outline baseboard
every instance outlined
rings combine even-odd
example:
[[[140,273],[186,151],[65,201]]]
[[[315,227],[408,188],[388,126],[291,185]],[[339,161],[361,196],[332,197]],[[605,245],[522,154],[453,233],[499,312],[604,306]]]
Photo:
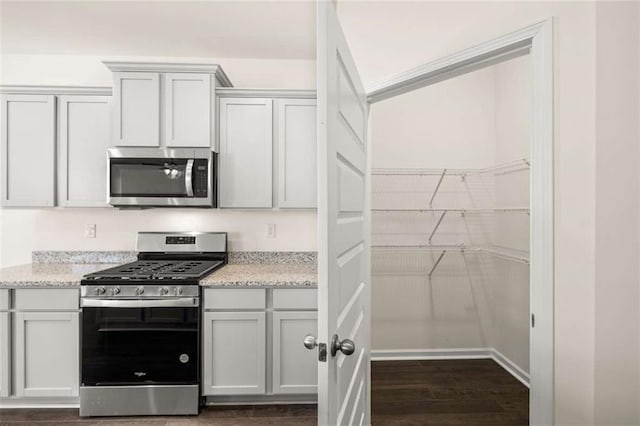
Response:
[[[444,349],[422,350],[396,350],[392,351],[386,350],[371,350],[371,359],[374,363],[376,361],[425,360],[440,360],[469,359],[492,359],[515,378],[526,386],[530,388],[530,382],[529,375],[501,352],[493,348],[466,348],[462,349]]]
[[[492,359],[502,367],[514,377],[522,383],[529,388],[530,386],[530,376],[516,364],[498,350],[492,348]]]
[[[463,349],[443,349],[421,350],[395,350],[391,351],[385,350],[371,350],[371,361],[378,361],[407,360],[423,360],[446,359],[486,359],[491,358],[491,348],[467,348]]]
[[[79,409],[79,404],[77,403],[70,404],[66,403],[32,403],[34,402],[27,403],[13,402],[11,403],[0,403],[0,410],[7,409],[75,409]]]

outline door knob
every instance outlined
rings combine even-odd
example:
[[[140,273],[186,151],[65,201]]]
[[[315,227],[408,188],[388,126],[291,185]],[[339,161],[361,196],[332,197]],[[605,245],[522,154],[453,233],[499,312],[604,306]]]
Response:
[[[309,334],[305,336],[304,341],[304,345],[306,349],[312,350],[318,346],[317,338],[314,336]]]
[[[325,343],[319,343],[315,336],[308,334],[310,335],[306,335],[303,341],[304,345],[307,349],[312,350],[318,347],[318,360],[322,362],[326,362],[327,348]]]
[[[334,334],[332,338],[331,347],[331,353],[332,357],[335,357],[338,351],[342,352],[343,354],[348,356],[353,354],[355,350],[355,345],[353,341],[349,339],[345,339],[340,342],[338,335]]]

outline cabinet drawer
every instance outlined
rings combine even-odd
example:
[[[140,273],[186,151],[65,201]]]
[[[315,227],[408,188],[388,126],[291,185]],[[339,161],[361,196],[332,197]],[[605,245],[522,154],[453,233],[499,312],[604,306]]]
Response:
[[[257,289],[235,288],[233,289],[205,289],[204,304],[205,309],[266,309],[266,289]]]
[[[15,309],[20,310],[44,310],[48,311],[63,310],[79,310],[79,290],[75,289],[15,289]]]
[[[273,289],[273,309],[317,309],[317,289]]]
[[[9,290],[7,289],[0,289],[0,311],[7,311],[9,308]]]

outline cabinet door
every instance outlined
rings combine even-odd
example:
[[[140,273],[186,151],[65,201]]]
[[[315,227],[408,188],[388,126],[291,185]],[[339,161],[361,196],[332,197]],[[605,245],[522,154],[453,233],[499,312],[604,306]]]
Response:
[[[165,114],[164,129],[165,133],[164,138],[166,147],[211,147],[213,130],[213,94],[210,74],[180,73],[169,73],[164,75],[164,96]]]
[[[11,344],[9,328],[10,322],[10,313],[6,312],[0,312],[0,397],[8,397],[10,393],[10,350]]]
[[[2,205],[21,207],[54,207],[55,178],[55,97],[51,95],[2,95],[2,151],[0,155],[2,159]]]
[[[220,98],[220,143],[219,166],[219,181],[220,207],[235,208],[272,208],[272,100],[249,98],[242,99]]]
[[[274,311],[273,316],[273,393],[288,394],[317,393],[317,351],[309,351],[303,345],[304,337],[309,334],[317,335],[317,312],[284,312]]]
[[[15,337],[14,358],[15,390],[14,394],[18,397],[42,397],[77,396],[79,380],[79,312],[16,312],[14,316],[15,320]]]
[[[99,207],[106,206],[107,189],[106,185],[107,175],[107,166],[106,153],[110,143],[109,112],[109,97],[103,96],[61,96],[59,100],[59,130],[60,140],[58,178],[59,190],[59,204],[66,207]]]
[[[317,208],[317,166],[316,103],[315,99],[283,99],[278,101],[278,124],[277,131],[278,153],[278,194],[279,208]]]
[[[265,312],[204,312],[203,394],[208,395],[264,394],[266,383],[265,371],[266,357],[266,343]]]
[[[160,104],[159,100],[160,88],[159,74],[155,73],[129,72],[115,72],[114,77],[114,86],[113,131],[114,145],[119,146],[160,146]]]

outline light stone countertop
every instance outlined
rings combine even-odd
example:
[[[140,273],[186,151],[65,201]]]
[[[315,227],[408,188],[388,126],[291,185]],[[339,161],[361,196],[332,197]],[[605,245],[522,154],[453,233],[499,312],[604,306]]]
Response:
[[[48,287],[63,288],[76,287],[80,285],[80,281],[84,275],[103,269],[106,269],[117,265],[108,263],[94,264],[56,263],[34,263],[4,268],[0,269],[0,288],[35,288]]]
[[[227,287],[231,286],[248,287],[298,286],[309,287],[317,287],[317,273],[315,263],[299,263],[297,264],[229,264],[211,274],[200,282],[202,286],[211,287]],[[66,288],[79,286],[83,276],[96,271],[109,268],[118,265],[106,263],[99,264],[73,263],[34,263],[0,269],[0,288]]]
[[[201,286],[208,287],[228,287],[232,286],[243,287],[281,287],[286,286],[317,287],[317,268],[315,263],[299,263],[297,264],[229,264],[209,275],[200,282]]]

